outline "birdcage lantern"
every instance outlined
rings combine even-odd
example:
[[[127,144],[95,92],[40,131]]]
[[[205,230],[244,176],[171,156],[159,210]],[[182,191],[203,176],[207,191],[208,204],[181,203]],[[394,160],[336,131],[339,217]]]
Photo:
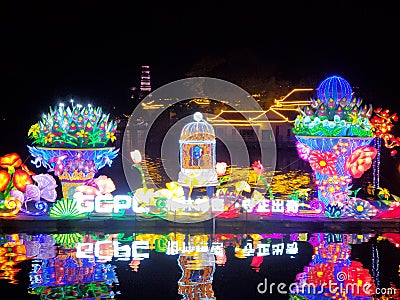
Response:
[[[215,131],[211,124],[204,120],[202,113],[197,112],[193,115],[194,121],[187,124],[182,129],[179,142],[180,148],[180,165],[181,169],[179,173],[179,177],[178,181],[181,185],[186,186],[192,184],[196,187],[204,186],[205,187],[214,187],[218,184],[217,175],[215,170],[216,158],[216,154],[215,150],[216,146]]]

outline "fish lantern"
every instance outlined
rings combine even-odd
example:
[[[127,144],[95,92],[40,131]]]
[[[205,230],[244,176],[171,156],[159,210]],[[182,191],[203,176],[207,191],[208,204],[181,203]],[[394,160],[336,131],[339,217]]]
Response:
[[[182,129],[179,142],[180,148],[180,169],[178,181],[183,187],[207,187],[207,195],[212,196],[213,191],[218,182],[218,177],[215,170],[216,160],[216,152],[215,154],[216,141],[214,127],[203,119],[203,115],[199,112],[197,112],[193,115],[194,121],[187,124]]]

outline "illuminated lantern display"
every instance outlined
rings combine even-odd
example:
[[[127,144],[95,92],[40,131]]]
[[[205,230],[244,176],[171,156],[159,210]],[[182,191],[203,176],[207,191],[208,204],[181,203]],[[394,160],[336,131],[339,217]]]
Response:
[[[32,259],[44,259],[46,260],[57,257],[58,250],[55,239],[51,235],[47,234],[41,234],[33,235],[25,234],[21,235],[21,239],[26,248],[26,254],[27,258]]]
[[[27,259],[26,254],[26,250],[25,246],[20,238],[17,234],[9,234],[7,235],[0,235],[0,280],[8,280],[12,284],[18,284],[17,276],[16,276],[21,269],[17,267],[21,262]]]
[[[113,298],[112,284],[118,281],[114,270],[115,266],[92,261],[88,259],[78,259],[71,256],[63,258],[59,257],[54,259],[44,260],[36,260],[30,273],[31,282],[30,289],[32,294],[38,294],[44,299],[53,299],[57,297],[61,298],[82,299],[95,298],[100,299]]]
[[[32,268],[29,274],[30,282],[29,289],[31,294],[40,295],[41,299],[110,299],[114,298],[113,284],[119,282],[115,270],[116,266],[108,263],[104,263],[94,257],[77,257],[77,251],[76,246],[83,237],[81,234],[55,234],[54,236],[44,235],[31,236],[26,240],[36,242],[29,247],[33,249],[28,252],[33,255]],[[44,255],[39,252],[41,247],[50,250]],[[57,252],[51,249],[57,245]]]
[[[47,213],[48,206],[48,202],[54,202],[57,196],[56,189],[57,185],[55,179],[49,174],[35,174],[23,163],[18,153],[13,152],[0,157],[0,216],[6,217],[13,216],[20,212],[31,215],[42,215]]]
[[[215,268],[215,255],[209,252],[195,252],[180,252],[178,259],[178,264],[182,270],[182,275],[178,282],[178,293],[184,297],[181,299],[216,299],[214,293],[212,285]]]
[[[117,140],[115,134],[117,127],[117,123],[109,119],[109,115],[104,114],[101,107],[74,105],[66,107],[62,104],[51,109],[48,113],[43,115],[39,122],[31,126],[28,133],[28,137],[33,140],[33,146],[28,146],[29,152],[34,158],[33,162],[38,168],[42,166],[55,173],[53,174],[58,176],[62,185],[63,198],[72,198],[73,192],[69,190],[83,184],[94,177],[98,170],[107,165],[111,166],[113,159],[116,157],[119,150],[107,145]]]
[[[18,153],[10,153],[0,157],[0,216],[4,217],[13,216],[17,214],[20,210],[23,200],[16,198],[12,192],[16,189],[22,194],[25,189],[27,184],[32,182],[29,174],[22,169],[22,161]]]
[[[311,263],[304,268],[304,272],[300,273],[296,276],[296,281],[295,285],[291,287],[291,299],[296,299],[293,294],[308,299],[371,299],[376,290],[375,283],[368,269],[364,268],[361,262],[351,260],[351,235],[347,234],[324,234],[324,238],[319,244],[314,247],[314,252]]]
[[[179,142],[180,146],[180,165],[181,169],[178,181],[182,186],[189,187],[190,191],[188,197],[189,199],[193,187],[207,187],[207,194],[211,199],[214,189],[214,187],[218,185],[218,177],[215,170],[216,158],[215,148],[216,144],[214,127],[203,119],[203,115],[199,112],[194,113],[194,122],[187,123],[182,129]]]
[[[317,99],[311,99],[311,104],[301,110],[294,123],[293,131],[297,140],[296,148],[301,159],[309,162],[314,173],[318,190],[318,199],[323,202],[326,206],[336,202],[347,194],[349,185],[353,178],[359,178],[371,167],[373,160],[377,154],[377,150],[370,145],[374,139],[374,134],[370,118],[372,114],[372,106],[362,105],[362,99],[352,98],[352,90],[348,82],[339,76],[330,76],[319,84]]]

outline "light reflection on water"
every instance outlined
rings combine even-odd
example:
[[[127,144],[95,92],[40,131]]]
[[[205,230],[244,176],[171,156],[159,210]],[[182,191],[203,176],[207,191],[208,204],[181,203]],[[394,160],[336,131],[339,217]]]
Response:
[[[281,170],[267,172],[267,178],[274,193],[278,193],[282,195],[289,195],[295,190],[306,188],[314,189],[314,183],[312,179],[312,174],[306,171],[300,170],[290,170],[285,172]],[[252,167],[242,168],[231,165],[229,174],[230,180],[223,186],[234,192],[236,184],[241,181],[248,181],[255,188],[260,191],[267,191],[265,186],[260,180],[256,186],[254,180],[254,176],[252,176]],[[145,177],[148,182],[152,181],[159,187],[165,187],[166,182],[175,181],[177,179],[171,179],[165,172],[163,168],[163,160],[159,158],[154,161],[146,157],[145,161],[148,172],[145,173]]]
[[[286,151],[278,153],[275,170],[271,170],[267,172],[267,178],[274,194],[278,196],[290,195],[294,190],[310,188],[309,195],[316,195],[316,190],[315,181],[309,164],[299,158],[296,151]],[[173,181],[177,181],[179,166],[173,166],[175,171],[170,174],[164,169],[169,167],[167,158],[156,158],[146,155],[142,163],[144,165],[145,177],[147,183],[152,182],[158,188],[165,188],[165,183]],[[235,184],[241,181],[248,181],[252,187],[261,192],[267,192],[265,185],[260,181],[256,186],[254,183],[254,176],[252,176],[252,169],[250,166],[246,168],[240,168],[236,166],[230,166],[227,171],[231,179],[223,185],[230,191],[235,191]],[[141,187],[141,180],[138,172],[135,181],[135,186],[130,188],[126,186],[126,180],[122,168],[122,164],[117,158],[110,169],[102,169],[101,173],[106,173],[116,182],[118,190],[122,193]],[[354,179],[351,189],[355,190],[360,187],[361,189],[357,196],[370,200],[373,198],[370,193],[372,182],[372,170],[370,169],[360,179]],[[230,161],[225,159],[217,159],[217,161]]]
[[[310,188],[311,191],[315,190],[315,186],[310,177],[311,176],[309,172],[298,170],[291,171],[284,173],[281,171],[276,171],[274,175],[273,179],[271,183],[271,188],[274,193],[279,193],[285,195],[291,194],[294,191],[300,189]]]
[[[325,299],[317,292],[323,289],[327,299],[338,299],[338,295],[330,293],[328,282],[368,284],[374,287],[386,288],[387,294],[385,299],[399,299],[399,285],[398,266],[400,259],[398,248],[399,233],[366,234],[308,233],[303,232],[285,233],[250,233],[232,234],[228,233],[196,234],[166,231],[162,234],[130,232],[107,234],[102,232],[58,234],[31,234],[25,233],[0,235],[0,265],[4,271],[0,277],[0,288],[7,292],[13,291],[15,299],[26,299],[29,293],[32,299],[159,299],[222,299],[266,299],[269,295],[273,299],[288,299],[289,294],[282,295],[273,285],[281,283],[287,288],[292,284],[306,284],[319,288],[310,292],[295,293],[310,299]],[[372,295],[356,294],[344,290],[339,299],[372,299]],[[265,290],[264,283],[273,289]]]
[[[300,189],[309,189],[309,196],[316,196],[316,189],[314,176],[308,162],[306,162],[298,157],[297,150],[290,150],[280,151],[277,153],[276,168],[267,172],[267,179],[275,196],[287,196]],[[159,188],[163,188],[167,182],[173,181],[177,181],[178,174],[174,174],[175,178],[170,178],[165,171],[163,166],[169,163],[164,159],[146,157],[145,161],[148,171],[145,175],[147,181],[152,180]],[[244,168],[240,168],[236,166],[230,166],[230,170],[229,175],[231,179],[223,185],[230,191],[235,191],[235,184],[241,181],[248,181],[251,185],[251,187],[263,193],[267,192],[265,185],[260,181],[255,185],[251,167]],[[373,200],[373,190],[371,193],[372,181],[372,169],[369,169],[361,178],[353,180],[351,190],[355,190],[361,188],[357,196],[369,200]],[[229,159],[221,158],[216,161],[229,161]]]

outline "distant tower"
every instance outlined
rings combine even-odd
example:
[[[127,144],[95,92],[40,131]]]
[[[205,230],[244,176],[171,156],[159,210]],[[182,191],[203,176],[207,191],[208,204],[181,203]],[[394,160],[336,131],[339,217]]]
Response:
[[[150,67],[148,66],[142,66],[141,78],[139,96],[139,100],[141,100],[145,98],[151,91],[150,71]]]

